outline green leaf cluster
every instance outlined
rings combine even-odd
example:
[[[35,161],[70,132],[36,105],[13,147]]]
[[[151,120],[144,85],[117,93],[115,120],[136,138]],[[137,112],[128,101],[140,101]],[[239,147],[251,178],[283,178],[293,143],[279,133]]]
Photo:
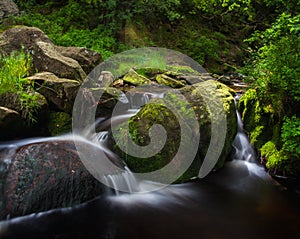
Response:
[[[23,51],[19,52],[13,52],[8,56],[4,56],[0,55],[0,98],[5,95],[12,94],[10,97],[14,98],[17,104],[21,106],[22,115],[26,120],[28,124],[34,123],[36,121],[35,114],[36,110],[41,106],[38,103],[38,96],[33,93],[33,84],[26,79],[29,74],[31,70],[31,59],[30,55],[25,53]]]
[[[284,11],[276,20],[272,26],[264,31],[256,31],[248,41],[251,45],[254,53],[251,63],[244,69],[244,73],[248,75],[248,79],[251,83],[257,94],[257,101],[260,105],[262,110],[259,114],[262,118],[265,114],[271,119],[265,127],[258,132],[252,127],[250,134],[255,136],[268,135],[264,137],[272,139],[259,145],[262,156],[266,158],[266,166],[272,171],[281,174],[300,174],[300,120],[299,116],[300,96],[300,60],[299,56],[300,48],[300,13],[294,15]],[[269,127],[273,127],[273,132],[270,133]]]

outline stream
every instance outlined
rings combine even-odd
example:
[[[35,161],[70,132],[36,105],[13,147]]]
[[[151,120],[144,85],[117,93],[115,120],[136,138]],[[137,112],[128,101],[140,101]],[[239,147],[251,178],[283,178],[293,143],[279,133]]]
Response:
[[[275,181],[266,173],[264,168],[256,162],[255,152],[251,147],[246,136],[243,132],[242,123],[238,114],[238,133],[233,143],[232,160],[227,162],[222,169],[211,173],[203,179],[197,179],[187,183],[167,186],[157,191],[145,193],[114,193],[111,189],[105,194],[97,197],[92,200],[74,207],[56,209],[48,211],[5,220],[0,222],[0,239],[13,238],[112,238],[167,238],[244,239],[262,238],[266,239],[287,238],[297,238],[300,234],[299,228],[300,224],[300,195],[295,192],[287,190]],[[106,180],[117,188],[118,184],[125,183],[130,187],[152,187],[150,182],[136,182],[127,168],[124,175],[108,175]],[[104,131],[97,134],[93,140],[99,141],[105,149],[106,132]],[[29,140],[17,142],[15,147],[26,144]],[[49,139],[35,139],[36,142]],[[58,140],[62,137],[58,137],[50,140]]]

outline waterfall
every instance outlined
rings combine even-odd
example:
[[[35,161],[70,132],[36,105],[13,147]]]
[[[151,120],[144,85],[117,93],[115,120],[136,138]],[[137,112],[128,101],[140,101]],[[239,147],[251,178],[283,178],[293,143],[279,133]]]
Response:
[[[256,160],[256,154],[250,143],[247,135],[245,134],[242,121],[241,116],[238,110],[237,104],[239,97],[238,95],[236,98],[235,96],[235,101],[237,120],[238,128],[237,130],[237,134],[232,144],[233,148],[232,159],[235,160],[244,160],[250,162],[255,162]]]

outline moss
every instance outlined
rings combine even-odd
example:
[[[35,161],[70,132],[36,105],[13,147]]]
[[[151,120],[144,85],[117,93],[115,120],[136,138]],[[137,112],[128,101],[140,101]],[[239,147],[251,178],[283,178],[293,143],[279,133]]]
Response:
[[[176,80],[164,74],[160,74],[156,76],[156,80],[159,84],[168,86],[174,88],[180,88],[185,86],[185,82],[184,82],[180,80]]]
[[[119,147],[115,146],[117,151],[122,156],[132,171],[137,172],[150,172],[161,168],[171,161],[176,154],[181,143],[185,144],[188,148],[192,142],[190,138],[185,138],[187,134],[183,134],[183,138],[181,139],[182,134],[180,125],[178,120],[183,119],[183,122],[195,116],[200,128],[200,140],[198,150],[194,160],[188,170],[175,182],[184,182],[193,177],[197,177],[203,160],[205,158],[211,138],[211,110],[215,111],[220,110],[213,105],[207,106],[204,97],[214,97],[218,96],[222,99],[227,118],[227,132],[225,144],[216,168],[221,168],[230,151],[232,142],[236,133],[237,127],[236,116],[233,96],[234,92],[226,86],[218,82],[209,80],[204,82],[181,88],[176,94],[176,91],[167,93],[164,98],[164,102],[170,107],[170,105],[175,108],[168,109],[161,99],[154,99],[147,104],[133,117],[129,121],[129,133],[124,130],[124,124],[119,125],[114,136],[124,144],[122,148],[126,148],[127,138],[129,135],[137,145],[144,146],[150,144],[149,130],[153,124],[159,124],[163,126],[167,133],[167,141],[162,150],[157,154],[149,158],[139,158],[128,155],[126,151],[122,152]],[[186,130],[193,132],[189,125],[184,125]],[[178,114],[179,119],[171,112],[175,110]],[[218,112],[214,112],[214,117],[219,117]],[[141,146],[141,155],[144,149]]]
[[[117,135],[113,135],[116,137],[120,137],[125,145],[127,141],[127,137],[131,137],[131,138],[137,145],[144,146],[148,145],[150,143],[150,139],[149,132],[151,127],[155,124],[161,124],[166,130],[168,139],[165,145],[161,151],[152,157],[148,158],[139,158],[133,157],[117,149],[118,152],[122,154],[129,168],[135,172],[143,173],[152,171],[157,170],[161,168],[171,161],[176,153],[179,144],[180,138],[180,130],[176,116],[169,110],[167,108],[161,100],[155,100],[143,107],[135,116],[130,119],[129,124],[129,132],[123,131],[124,125],[120,125],[117,131]],[[141,147],[141,156],[149,153],[146,148]]]
[[[150,79],[154,77],[158,74],[162,74],[166,72],[164,69],[155,68],[151,67],[143,67],[145,68],[140,68],[136,69],[136,72],[141,75]]]
[[[130,70],[123,78],[123,81],[127,83],[129,83],[136,86],[140,86],[146,84],[151,84],[151,81],[145,77],[141,75],[140,75],[136,72],[134,70]]]
[[[268,106],[263,105],[258,99],[256,89],[250,89],[243,95],[239,101],[238,108],[242,114],[242,119],[244,123],[244,128],[249,135],[250,143],[258,149],[260,149],[266,142],[270,140],[274,137],[275,133],[273,129],[276,129],[276,125],[278,124],[274,118],[272,107],[268,105]]]
[[[300,170],[300,160],[296,157],[289,154],[282,146],[285,142],[282,142],[282,123],[278,115],[275,111],[272,105],[266,103],[258,100],[257,94],[255,89],[250,89],[242,96],[239,102],[239,108],[242,113],[242,118],[244,122],[244,126],[250,137],[251,144],[255,146],[260,153],[263,161],[270,172],[274,174],[291,175],[299,174]]]
[[[66,113],[62,112],[51,112],[49,115],[47,127],[49,132],[52,136],[54,136],[70,132],[71,128],[72,120],[70,116]]]
[[[198,75],[201,74],[197,71],[193,69],[189,66],[183,65],[167,65],[167,70],[170,72],[174,72],[182,74]]]

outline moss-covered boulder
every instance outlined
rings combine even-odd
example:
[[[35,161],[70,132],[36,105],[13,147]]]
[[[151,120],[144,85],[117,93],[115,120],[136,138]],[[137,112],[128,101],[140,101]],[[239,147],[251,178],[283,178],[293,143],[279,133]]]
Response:
[[[164,99],[153,99],[147,104],[133,117],[129,121],[129,130],[126,132],[126,124],[121,124],[115,128],[113,136],[116,142],[122,143],[121,147],[114,145],[115,149],[121,154],[131,170],[135,172],[142,173],[154,171],[160,169],[171,161],[178,150],[182,134],[180,125],[177,117],[167,105],[175,105],[177,111],[180,118],[184,119],[190,117],[191,113],[190,109],[193,109],[200,131],[200,138],[198,150],[194,160],[188,170],[176,182],[184,182],[193,177],[197,177],[199,173],[200,168],[209,146],[211,138],[211,117],[218,117],[218,112],[211,113],[215,110],[219,111],[223,110],[226,114],[227,125],[226,134],[226,140],[221,154],[215,168],[220,168],[224,163],[231,149],[231,144],[236,134],[237,128],[237,123],[234,99],[234,92],[229,88],[221,83],[211,80],[184,87],[176,91],[171,91],[165,94]],[[151,136],[150,128],[156,124],[162,125],[168,135],[165,143],[160,152],[150,157],[137,157],[130,155],[125,151],[119,148],[126,148],[128,136],[138,145],[143,146],[147,146],[151,140]],[[207,106],[208,102],[207,97],[219,97],[223,104],[223,108],[219,109],[213,105]],[[140,147],[140,155],[149,155],[148,147]],[[189,144],[193,144],[192,139],[183,139],[184,143]],[[184,103],[183,96],[188,102],[188,104]],[[195,129],[187,127],[188,130],[192,131]],[[164,143],[163,139],[158,145]],[[185,156],[181,155],[183,161]],[[181,165],[179,160],[178,165]]]

